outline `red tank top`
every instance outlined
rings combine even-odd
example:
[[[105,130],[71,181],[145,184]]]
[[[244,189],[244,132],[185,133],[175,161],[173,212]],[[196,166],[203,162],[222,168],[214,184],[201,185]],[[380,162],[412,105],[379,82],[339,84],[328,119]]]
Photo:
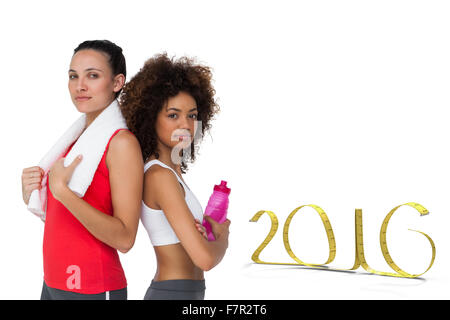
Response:
[[[43,241],[44,281],[50,287],[58,289],[86,294],[92,294],[121,289],[127,286],[125,275],[118,256],[117,250],[98,240],[74,217],[70,211],[54,198],[47,183],[47,208]],[[109,173],[106,163],[106,156],[110,141],[122,129],[118,129],[111,137],[106,147],[102,158],[90,185],[82,199],[101,212],[113,216],[113,211],[109,178]],[[71,146],[64,156],[71,150]]]

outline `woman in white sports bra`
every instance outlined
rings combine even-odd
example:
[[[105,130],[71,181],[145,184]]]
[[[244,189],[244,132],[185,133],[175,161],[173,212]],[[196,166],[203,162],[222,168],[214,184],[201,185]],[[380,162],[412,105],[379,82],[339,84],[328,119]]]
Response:
[[[190,58],[170,59],[165,53],[149,59],[141,70],[125,85],[121,99],[121,108],[129,129],[134,133],[140,143],[145,163],[144,187],[141,220],[148,233],[156,254],[157,262],[157,270],[153,280],[143,299],[204,299],[205,290],[204,271],[210,270],[222,260],[228,246],[229,219],[221,225],[205,216],[211,224],[216,241],[208,242],[204,229],[201,225],[203,218],[203,210],[199,202],[181,176],[187,168],[187,162],[194,162],[198,139],[196,135],[202,137],[210,127],[210,121],[219,108],[214,99],[215,92],[211,82],[211,72],[208,67],[196,64]]]

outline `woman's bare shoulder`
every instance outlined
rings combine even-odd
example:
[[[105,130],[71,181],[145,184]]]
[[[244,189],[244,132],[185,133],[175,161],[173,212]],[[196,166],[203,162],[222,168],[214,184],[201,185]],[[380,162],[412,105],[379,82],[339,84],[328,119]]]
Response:
[[[126,167],[131,170],[136,169],[143,173],[143,164],[141,148],[137,139],[132,133],[127,130],[120,130],[111,140],[107,151],[107,155],[106,162],[109,169],[111,165],[122,167]]]
[[[110,143],[109,148],[116,149],[119,151],[127,150],[127,149],[139,147],[140,150],[140,148],[139,143],[137,139],[134,134],[127,130],[121,130],[111,139]]]
[[[184,197],[182,188],[174,174],[170,169],[157,165],[153,165],[145,172],[144,179],[144,198],[151,203],[159,206],[161,202],[164,202],[168,199],[174,201],[179,198],[183,199]]]
[[[160,187],[169,187],[178,184],[177,180],[172,171],[169,169],[156,164],[146,170],[145,175],[144,181],[147,186],[157,185]]]

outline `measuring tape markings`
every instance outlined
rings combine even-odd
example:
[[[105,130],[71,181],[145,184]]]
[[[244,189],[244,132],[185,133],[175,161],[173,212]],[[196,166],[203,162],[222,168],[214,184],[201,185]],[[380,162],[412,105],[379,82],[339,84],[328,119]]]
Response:
[[[409,274],[398,267],[393,261],[388,251],[386,237],[386,232],[389,220],[392,215],[400,206],[407,205],[416,209],[422,216],[428,214],[428,210],[419,204],[411,202],[398,206],[391,210],[384,220],[380,232],[380,244],[383,255],[388,264],[396,273],[378,271],[370,267],[365,258],[363,236],[362,209],[355,209],[355,261],[353,266],[349,269],[330,268],[323,265],[330,263],[334,260],[336,253],[336,242],[331,224],[324,210],[318,206],[314,205],[307,205],[301,206],[293,210],[286,220],[283,230],[283,241],[285,249],[291,258],[292,258],[298,263],[265,262],[259,259],[259,255],[272,239],[276,233],[278,228],[278,220],[275,214],[271,211],[262,210],[257,212],[249,222],[257,222],[264,213],[268,214],[271,220],[271,229],[263,242],[255,251],[252,256],[252,260],[257,263],[262,264],[291,265],[299,265],[328,270],[347,271],[357,270],[360,266],[365,270],[370,273],[387,276],[410,278],[415,278],[423,274],[429,270],[434,263],[436,250],[433,240],[426,234],[420,231],[414,230],[410,230],[423,234],[430,242],[432,249],[432,258],[429,266],[422,274]],[[316,264],[306,263],[299,259],[293,252],[290,246],[288,234],[291,221],[294,215],[305,206],[312,207],[320,216],[327,234],[329,249],[329,255],[327,261],[322,264]]]
[[[371,273],[380,275],[397,277],[401,277],[401,275],[394,273],[377,271],[369,266],[365,258],[364,250],[363,233],[362,213],[362,209],[355,209],[355,229],[356,237],[357,257],[362,268],[368,272]]]
[[[386,237],[388,224],[390,219],[396,210],[401,206],[406,205],[411,207],[417,210],[420,214],[420,216],[424,216],[429,214],[428,210],[419,204],[414,202],[410,202],[398,206],[391,210],[383,221],[382,226],[380,232],[380,246],[384,257],[389,266],[395,271],[399,274],[405,277],[413,278],[418,277],[428,271],[434,263],[436,251],[434,242],[428,235],[421,231],[408,229],[408,230],[419,233],[423,235],[427,238],[430,243],[432,250],[432,258],[430,263],[427,269],[423,272],[419,274],[411,274],[404,271],[395,264],[392,258],[389,253],[387,245]]]
[[[262,243],[258,247],[254,252],[251,257],[253,261],[259,264],[292,265],[299,265],[295,263],[266,262],[259,259],[259,255],[272,239],[276,233],[278,226],[278,220],[275,214],[271,211],[260,210],[252,218],[249,222],[257,222],[264,213],[268,214],[271,220],[271,228],[268,234]]]
[[[329,220],[326,214],[323,209],[318,206],[314,205],[305,205],[297,208],[293,210],[286,220],[284,225],[283,232],[283,242],[286,250],[291,257],[301,265],[312,267],[319,267],[331,263],[334,259],[336,255],[336,244],[333,231]],[[299,259],[293,252],[290,246],[288,234],[290,224],[292,219],[297,212],[301,209],[307,206],[312,207],[319,215],[326,231],[328,241],[329,249],[329,253],[328,258],[326,262],[321,264],[316,264],[306,263]]]

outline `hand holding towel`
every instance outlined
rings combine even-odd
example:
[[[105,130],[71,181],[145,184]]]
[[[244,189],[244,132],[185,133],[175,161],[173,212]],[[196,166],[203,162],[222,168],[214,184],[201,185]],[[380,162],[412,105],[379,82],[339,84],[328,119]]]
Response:
[[[108,107],[104,109],[86,129],[86,115],[84,114],[77,120],[72,125],[56,142],[52,148],[48,151],[38,164],[44,171],[44,176],[41,183],[42,188],[39,190],[34,190],[31,195],[27,209],[45,221],[47,201],[47,184],[48,172],[55,161],[62,157],[69,147],[76,141],[72,148],[65,158],[64,165],[67,166],[79,155],[83,155],[83,159],[74,171],[68,186],[71,190],[81,198],[85,193],[90,185],[105,150],[107,143],[114,132],[118,129],[127,128],[125,119],[123,117],[119,107],[118,103],[115,99]]]

